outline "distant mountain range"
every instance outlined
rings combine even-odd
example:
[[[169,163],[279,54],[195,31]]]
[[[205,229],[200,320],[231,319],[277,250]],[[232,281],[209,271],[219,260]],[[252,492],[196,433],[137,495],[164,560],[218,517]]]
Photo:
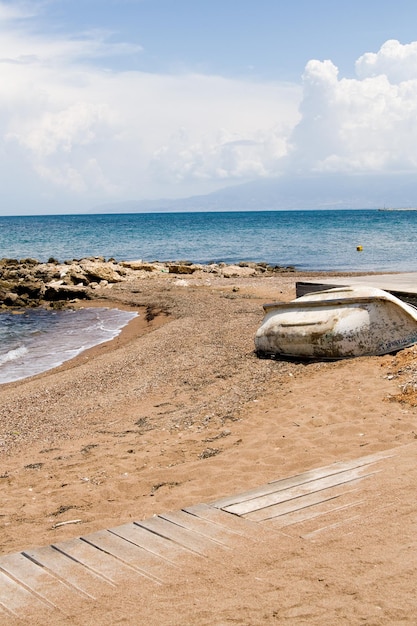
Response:
[[[417,206],[417,175],[406,174],[386,175],[345,175],[336,174],[324,176],[298,177],[262,180],[229,187],[207,194],[178,199],[169,199],[117,202],[96,206],[91,212],[96,213],[170,212],[277,210],[346,209],[372,209],[388,207],[392,208],[399,207],[404,208]]]

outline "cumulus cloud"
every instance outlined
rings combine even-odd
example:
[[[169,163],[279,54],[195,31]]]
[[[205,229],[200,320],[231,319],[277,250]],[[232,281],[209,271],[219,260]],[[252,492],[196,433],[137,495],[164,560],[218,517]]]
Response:
[[[377,53],[366,53],[356,62],[357,78],[352,79],[340,78],[336,66],[330,61],[311,60],[307,65],[303,77],[303,100],[300,107],[302,118],[293,133],[291,140],[292,148],[291,157],[287,160],[286,167],[305,172],[410,172],[417,168],[417,62],[417,43],[402,45],[396,41],[387,41]]]
[[[359,78],[363,79],[376,76],[383,75],[388,79],[391,84],[398,84],[404,81],[417,79],[417,42],[413,42],[408,44],[402,44],[396,40],[387,40],[381,47],[377,53],[367,52],[359,58],[356,63],[356,71]]]

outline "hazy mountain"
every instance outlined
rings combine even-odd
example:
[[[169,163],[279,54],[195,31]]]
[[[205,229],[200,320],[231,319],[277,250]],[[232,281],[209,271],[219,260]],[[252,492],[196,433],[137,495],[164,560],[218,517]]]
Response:
[[[109,203],[95,207],[92,212],[104,213],[209,211],[284,210],[381,208],[386,207],[406,208],[417,207],[417,177],[410,175],[338,175],[302,177],[264,180],[224,188],[209,194],[179,199],[166,199]]]

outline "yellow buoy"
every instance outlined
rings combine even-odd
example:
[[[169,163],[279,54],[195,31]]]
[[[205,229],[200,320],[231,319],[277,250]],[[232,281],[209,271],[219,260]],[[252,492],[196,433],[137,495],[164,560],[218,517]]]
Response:
[[[359,244],[356,248],[357,251],[359,252],[363,251],[363,247],[360,245]]]

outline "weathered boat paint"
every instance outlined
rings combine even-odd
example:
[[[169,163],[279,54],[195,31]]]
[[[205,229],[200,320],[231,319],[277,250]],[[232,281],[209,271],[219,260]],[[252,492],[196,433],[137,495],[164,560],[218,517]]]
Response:
[[[255,347],[259,356],[277,356],[310,359],[339,359],[353,357],[384,354],[397,351],[417,342],[417,309],[389,293],[377,288],[362,286],[350,286],[311,293],[286,303],[277,302],[264,305],[265,316],[255,336]]]

